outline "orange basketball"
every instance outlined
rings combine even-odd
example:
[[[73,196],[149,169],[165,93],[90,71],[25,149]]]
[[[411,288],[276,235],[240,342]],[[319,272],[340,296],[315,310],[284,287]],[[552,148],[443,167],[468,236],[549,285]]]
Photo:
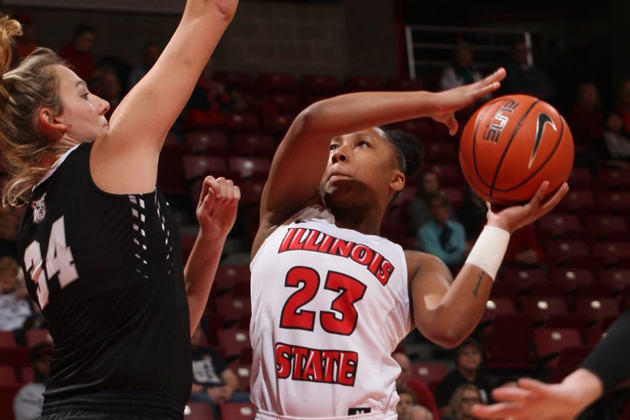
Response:
[[[548,195],[551,194],[567,180],[573,167],[574,153],[573,139],[569,128],[563,117],[551,106],[545,102],[533,97],[524,95],[509,95],[492,100],[475,112],[463,130],[460,143],[460,164],[467,182],[476,193],[493,204],[504,206],[524,203],[530,200],[544,181],[550,181]]]

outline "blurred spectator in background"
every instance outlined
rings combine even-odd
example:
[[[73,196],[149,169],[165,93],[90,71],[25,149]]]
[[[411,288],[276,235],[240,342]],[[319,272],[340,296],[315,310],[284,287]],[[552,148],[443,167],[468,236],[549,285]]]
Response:
[[[591,151],[595,149],[597,142],[603,137],[603,119],[600,107],[600,94],[598,89],[593,83],[587,82],[579,86],[577,96],[577,101],[572,108],[569,117],[569,122],[576,146],[580,146]]]
[[[472,408],[474,404],[484,403],[479,390],[475,385],[469,384],[463,384],[457,388],[450,400],[449,405],[451,412],[449,416],[442,418],[445,420],[475,420],[478,419],[472,415]]]
[[[29,55],[37,48],[36,37],[36,29],[31,16],[29,12],[23,11],[15,13],[15,19],[19,21],[22,26],[23,34],[17,40],[15,45],[18,58],[21,60],[25,58]]]
[[[0,263],[0,331],[14,331],[22,328],[26,319],[33,314],[25,285],[23,276],[16,260],[10,257],[1,257]]]
[[[400,399],[398,403],[396,408],[398,416],[398,420],[405,420],[411,407],[415,404],[415,396],[413,392],[409,388],[397,386],[396,390],[398,394]]]
[[[454,270],[460,268],[463,264],[468,251],[468,246],[465,239],[465,231],[463,226],[459,223],[449,219],[449,211],[448,202],[446,198],[440,194],[436,194],[427,199],[431,216],[431,220],[422,226],[418,232],[418,237],[421,251],[437,256],[449,267]]]
[[[249,393],[245,392],[237,392],[239,382],[235,373],[228,367],[226,362],[219,353],[209,348],[203,347],[206,340],[203,328],[200,323],[191,338],[191,342],[193,353],[192,361],[193,379],[192,391],[190,401],[199,401],[208,403],[212,409],[215,417],[219,418],[219,404],[226,402],[250,402]]]
[[[238,92],[229,92],[223,84],[213,79],[212,59],[210,60],[205,67],[186,107],[185,112],[186,114],[185,119],[188,124],[215,124],[224,122],[222,114],[226,112],[231,112],[243,110],[245,106],[241,96]]]
[[[630,135],[625,128],[622,114],[617,110],[611,110],[606,114],[604,131],[602,144],[600,148],[602,152],[601,154],[604,159],[607,166],[612,166],[622,168],[630,168]]]
[[[109,120],[111,116],[123,98],[122,85],[117,74],[113,71],[109,70],[105,70],[99,75],[100,93],[100,97],[108,102],[110,106],[109,110],[104,116]]]
[[[406,420],[431,420],[435,419],[439,420],[439,417],[435,417],[428,409],[420,405],[413,405],[408,411],[406,418]]]
[[[418,230],[431,219],[428,203],[427,199],[436,194],[442,194],[438,174],[430,170],[424,170],[419,177],[419,184],[416,190],[416,194],[411,201],[409,207],[408,212],[410,227],[410,231],[413,235],[417,235]],[[455,220],[455,216],[451,204],[448,202],[448,208],[449,218]]]
[[[513,45],[512,54],[512,60],[505,65],[506,73],[506,77],[502,83],[502,89],[507,94],[513,94],[518,93],[531,95],[541,99],[547,99],[551,97],[555,94],[555,90],[548,76],[539,68],[532,64],[528,64],[528,49],[527,44],[523,41],[518,41]]]
[[[535,233],[534,227],[530,224],[516,231],[511,235],[507,250],[503,261],[506,263],[516,265],[520,267],[529,268],[542,265],[544,261],[544,255]]]
[[[15,416],[15,420],[34,420],[40,417],[44,401],[43,393],[50,376],[50,363],[52,352],[52,345],[46,342],[42,342],[34,346],[30,351],[29,357],[34,376],[34,380],[20,389],[14,399],[13,406]]]
[[[440,81],[440,90],[447,90],[476,82],[482,80],[482,75],[473,65],[473,46],[469,42],[463,41],[456,45],[454,52],[454,60],[452,66],[444,67]]]
[[[401,352],[397,352],[392,354],[393,359],[401,366],[401,373],[397,379],[396,382],[397,389],[408,388],[415,394],[415,403],[427,408],[434,418],[439,419],[436,402],[430,390],[427,385],[420,381],[412,378],[412,368],[410,360],[407,355]]]
[[[619,100],[617,109],[618,109],[623,119],[625,131],[630,133],[630,80],[624,80],[621,84],[620,89],[618,95],[618,100]]]
[[[477,341],[472,338],[468,338],[455,350],[456,364],[456,368],[447,374],[442,380],[436,390],[435,395],[439,411],[441,416],[453,415],[452,407],[449,404],[457,389],[464,384],[474,385],[478,390],[479,397],[483,403],[487,403],[493,387],[489,377],[480,372],[480,368],[482,361],[482,357],[481,348]]]
[[[87,82],[93,78],[95,69],[95,64],[93,54],[93,50],[96,39],[96,31],[91,25],[78,25],[75,29],[72,39],[61,49],[59,53],[67,62],[70,66],[80,78]]]
[[[132,88],[144,77],[157,61],[160,56],[162,52],[162,48],[156,43],[150,41],[145,44],[143,51],[143,65],[139,67],[136,67],[131,71],[128,82],[128,91]]]
[[[456,212],[457,219],[464,227],[466,234],[466,239],[469,241],[475,241],[481,232],[486,221],[487,210],[486,202],[479,196],[467,185],[466,185],[463,191],[463,200]]]

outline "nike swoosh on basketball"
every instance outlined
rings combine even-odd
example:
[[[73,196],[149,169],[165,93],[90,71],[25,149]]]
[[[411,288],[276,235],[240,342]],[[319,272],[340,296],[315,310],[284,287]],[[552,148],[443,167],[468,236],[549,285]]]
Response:
[[[550,124],[554,131],[558,131],[555,124],[551,117],[544,113],[539,113],[537,118],[537,122],[536,133],[532,154],[529,161],[528,168],[529,169],[531,168],[541,142],[543,132],[546,124]]]

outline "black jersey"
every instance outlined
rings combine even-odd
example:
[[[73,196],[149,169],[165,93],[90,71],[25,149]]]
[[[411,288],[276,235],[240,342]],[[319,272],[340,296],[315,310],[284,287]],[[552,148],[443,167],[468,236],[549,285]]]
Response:
[[[18,244],[30,296],[40,307],[48,323],[54,343],[50,380],[46,389],[43,415],[70,411],[139,412],[162,418],[181,419],[191,388],[191,353],[189,328],[189,312],[184,281],[180,239],[175,221],[161,192],[133,195],[114,195],[102,191],[92,181],[89,164],[92,144],[82,144],[65,155],[34,190],[19,229]]]

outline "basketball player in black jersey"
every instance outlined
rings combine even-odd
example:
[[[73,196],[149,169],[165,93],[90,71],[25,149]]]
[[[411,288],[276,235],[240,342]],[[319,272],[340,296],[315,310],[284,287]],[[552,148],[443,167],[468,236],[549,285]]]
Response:
[[[26,205],[17,243],[30,295],[37,302],[49,324],[54,343],[50,379],[45,395],[42,419],[181,419],[191,388],[191,359],[190,338],[203,312],[226,235],[234,222],[239,192],[230,180],[206,178],[197,214],[202,228],[187,266],[185,283],[180,241],[176,223],[156,183],[158,158],[167,133],[186,103],[203,68],[234,15],[238,0],[188,0],[180,25],[157,63],[126,97],[108,122],[104,116],[110,105],[89,92],[85,83],[50,50],[40,49],[10,72],[10,39],[21,32],[18,22],[0,18],[0,150],[10,177],[2,202],[13,206]]]

